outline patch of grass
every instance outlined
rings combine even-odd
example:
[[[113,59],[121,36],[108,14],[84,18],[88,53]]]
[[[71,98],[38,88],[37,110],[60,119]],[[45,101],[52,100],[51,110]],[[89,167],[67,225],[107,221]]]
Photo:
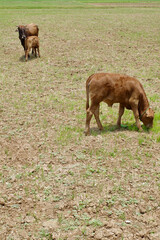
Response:
[[[155,102],[159,102],[160,98],[159,100],[159,95],[157,94],[155,94],[150,97],[150,101]]]
[[[103,223],[98,219],[91,219],[90,221],[89,219],[88,225],[90,225],[96,227],[102,227],[103,225]]]
[[[153,128],[150,130],[158,134],[159,132],[160,134],[160,112],[156,112],[154,115],[154,119]]]
[[[61,126],[59,129],[59,131],[57,135],[57,140],[56,138],[57,143],[61,144],[62,145],[66,145],[70,142],[71,138],[73,142],[73,138],[75,141],[79,141],[83,133],[83,130],[76,127],[74,127],[70,125],[66,126],[68,125],[65,126]]]
[[[94,3],[92,2],[98,3],[96,2],[105,3],[109,3],[107,2],[112,3],[122,3],[122,0],[80,0],[78,1],[85,2],[91,2]],[[127,3],[134,3],[138,2],[139,4],[139,0],[123,0],[123,4],[124,3],[126,2]],[[141,1],[144,2],[158,2],[158,0],[143,0],[145,1]]]
[[[160,143],[160,136],[157,137],[157,142]]]
[[[115,203],[117,200],[117,196],[112,196],[112,198],[111,199],[107,199],[106,202],[106,203],[109,208],[113,207]]]
[[[142,137],[139,137],[138,141],[139,145],[144,145],[145,141],[146,140]]]
[[[116,214],[118,217],[120,219],[124,221],[125,221],[126,217],[125,214],[125,212],[121,211],[117,211]]]
[[[52,240],[53,238],[52,239],[52,234],[50,233],[45,229],[41,229],[39,233],[39,235],[40,239],[44,239],[45,238],[47,240]]]

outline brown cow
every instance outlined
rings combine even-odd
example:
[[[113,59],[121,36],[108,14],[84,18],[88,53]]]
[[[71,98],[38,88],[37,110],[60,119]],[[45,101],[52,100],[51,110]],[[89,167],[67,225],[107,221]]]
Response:
[[[37,25],[32,23],[30,24],[23,26],[25,25],[21,25],[17,26],[17,30],[15,30],[19,32],[19,38],[24,49],[25,51],[25,38],[29,36],[38,36],[39,32],[39,29]]]
[[[28,56],[31,49],[31,47],[34,53],[35,51],[35,55],[37,58],[37,54],[36,49],[38,52],[38,54],[40,58],[39,43],[39,38],[36,36],[30,36],[26,38],[25,39],[25,57],[26,61],[28,60]]]
[[[142,130],[140,120],[143,122],[146,127],[152,127],[153,123],[154,114],[153,110],[149,107],[149,103],[146,95],[144,91],[143,87],[139,81],[135,78],[125,75],[110,73],[97,73],[92,75],[87,79],[86,84],[86,94],[87,98],[86,107],[86,123],[85,134],[88,135],[90,134],[90,122],[93,115],[94,114],[97,124],[99,129],[102,130],[103,128],[99,118],[99,106],[102,101],[106,103],[111,107],[115,103],[119,103],[119,115],[117,124],[119,128],[121,124],[121,118],[124,112],[125,108],[129,109],[133,111],[137,126],[139,130]],[[89,95],[90,93],[91,105],[89,108]]]

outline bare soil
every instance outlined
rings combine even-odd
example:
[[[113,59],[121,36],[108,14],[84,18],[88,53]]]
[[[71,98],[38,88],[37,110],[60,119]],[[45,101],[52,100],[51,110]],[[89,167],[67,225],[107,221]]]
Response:
[[[131,8],[97,9],[63,9],[57,10],[51,9],[9,10],[0,10],[0,139],[0,239],[5,240],[39,239],[74,240],[83,239],[124,240],[159,240],[160,232],[160,178],[159,111],[160,101],[159,97],[160,87],[159,57],[160,49],[159,32],[160,12],[158,8]],[[116,72],[128,74],[137,78],[142,82],[151,105],[155,111],[155,118],[153,130],[138,132],[132,112],[127,110],[123,117],[123,126],[119,131],[115,125],[118,113],[118,105],[114,105],[112,109],[108,108],[104,103],[101,107],[101,118],[104,130],[99,133],[94,118],[91,123],[91,136],[85,137],[84,133],[85,119],[85,82],[88,76],[96,72]],[[30,57],[26,64],[24,57],[24,53],[16,32],[16,24],[37,23],[40,29],[40,44],[41,58]]]

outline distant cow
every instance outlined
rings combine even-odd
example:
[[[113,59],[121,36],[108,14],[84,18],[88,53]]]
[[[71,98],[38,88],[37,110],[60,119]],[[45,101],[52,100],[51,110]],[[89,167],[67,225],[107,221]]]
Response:
[[[25,51],[25,38],[29,36],[38,36],[39,30],[38,26],[32,23],[30,24],[23,26],[25,25],[21,25],[17,26],[17,30],[15,30],[19,32],[19,38],[24,49]]]
[[[106,103],[111,107],[115,103],[119,103],[119,115],[117,124],[119,128],[121,124],[121,118],[124,112],[125,108],[129,109],[133,111],[137,126],[139,130],[142,130],[140,120],[143,122],[146,127],[152,127],[153,123],[154,114],[153,110],[149,107],[149,103],[143,87],[139,81],[135,78],[124,75],[109,73],[97,73],[92,75],[87,79],[86,84],[86,94],[87,98],[86,105],[86,123],[85,134],[88,135],[90,134],[90,122],[93,115],[94,114],[98,127],[101,131],[103,128],[99,118],[99,106],[102,101]],[[90,94],[91,104],[89,108],[89,93]]]
[[[37,56],[37,52],[38,50],[38,55],[40,58],[39,43],[39,38],[36,36],[30,36],[26,38],[25,39],[25,57],[26,61],[28,60],[28,56],[31,49],[32,47],[32,50],[35,54],[36,58]]]

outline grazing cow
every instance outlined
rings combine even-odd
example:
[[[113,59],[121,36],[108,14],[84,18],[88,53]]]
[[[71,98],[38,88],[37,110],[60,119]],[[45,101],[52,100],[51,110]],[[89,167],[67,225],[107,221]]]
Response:
[[[21,25],[17,26],[17,30],[15,30],[19,32],[19,38],[24,49],[25,51],[25,38],[29,36],[38,36],[39,30],[38,26],[32,23],[30,24],[23,26],[25,25]]]
[[[35,51],[38,51],[38,54],[40,58],[39,43],[39,38],[36,36],[30,36],[26,38],[25,39],[25,57],[26,61],[28,60],[28,56],[31,49],[32,47],[32,51],[35,52],[35,56],[37,57],[37,52]]]
[[[137,126],[139,130],[142,130],[140,120],[143,122],[146,127],[152,127],[153,123],[154,114],[153,110],[149,107],[149,103],[143,87],[139,81],[135,78],[125,75],[116,74],[112,73],[97,73],[92,75],[87,79],[86,84],[86,94],[87,98],[86,105],[86,123],[85,134],[88,135],[90,134],[90,122],[93,115],[94,114],[98,127],[101,131],[103,128],[99,118],[99,106],[102,101],[106,103],[111,107],[115,103],[119,103],[119,115],[117,124],[119,128],[121,124],[121,118],[124,112],[125,108],[129,109],[133,111]],[[89,93],[90,94],[91,104],[89,108]]]

